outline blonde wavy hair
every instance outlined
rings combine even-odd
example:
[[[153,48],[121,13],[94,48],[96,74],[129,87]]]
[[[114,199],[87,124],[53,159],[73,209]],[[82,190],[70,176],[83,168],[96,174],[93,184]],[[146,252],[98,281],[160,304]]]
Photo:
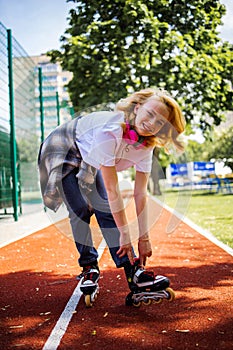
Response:
[[[116,105],[115,109],[118,111],[124,111],[126,119],[131,125],[134,125],[134,121],[136,116],[134,110],[136,104],[143,104],[152,99],[157,100],[165,104],[169,112],[168,123],[165,124],[156,135],[149,136],[145,137],[147,147],[163,147],[168,150],[169,145],[173,144],[178,150],[183,151],[184,147],[182,142],[178,140],[179,135],[184,132],[186,123],[181,110],[178,104],[170,95],[167,91],[161,89],[157,89],[147,88],[134,93],[128,97],[119,101]],[[125,124],[123,124],[123,130],[125,130]]]

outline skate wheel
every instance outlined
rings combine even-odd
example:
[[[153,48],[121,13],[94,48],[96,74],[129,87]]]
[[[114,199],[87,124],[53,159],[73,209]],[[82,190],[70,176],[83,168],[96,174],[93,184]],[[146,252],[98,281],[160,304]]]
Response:
[[[169,301],[173,301],[175,298],[175,291],[174,293],[173,289],[169,288],[166,288],[166,292],[167,292],[169,296],[167,300]]]
[[[153,300],[149,299],[146,301],[142,301],[142,304],[147,306],[151,304],[153,302],[151,301]]]
[[[154,304],[158,304],[162,303],[162,298],[158,298],[155,300],[154,298],[153,302]]]
[[[91,306],[92,308],[91,295],[85,295],[85,303],[86,307],[90,308]]]
[[[141,302],[140,301],[138,302],[133,302],[133,306],[137,308],[139,308],[141,306]]]

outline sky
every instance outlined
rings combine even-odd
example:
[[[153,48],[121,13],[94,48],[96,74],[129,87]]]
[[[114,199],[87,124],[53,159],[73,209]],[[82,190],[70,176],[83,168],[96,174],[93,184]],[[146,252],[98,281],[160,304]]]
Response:
[[[0,0],[0,21],[7,29],[11,29],[12,34],[28,55],[32,56],[39,55],[53,49],[60,49],[61,47],[60,37],[64,34],[68,25],[67,16],[68,18],[70,8],[75,8],[75,3],[71,2],[67,3],[66,0]],[[224,26],[219,28],[221,38],[230,42],[233,44],[233,0],[220,0],[227,8],[227,14],[222,19]]]
[[[0,21],[6,28],[11,30],[14,37],[28,54],[31,56],[39,55],[53,49],[60,49],[61,45],[60,38],[64,33],[68,25],[67,18],[69,14],[69,10],[76,5],[72,2],[66,3],[66,0],[0,0]]]

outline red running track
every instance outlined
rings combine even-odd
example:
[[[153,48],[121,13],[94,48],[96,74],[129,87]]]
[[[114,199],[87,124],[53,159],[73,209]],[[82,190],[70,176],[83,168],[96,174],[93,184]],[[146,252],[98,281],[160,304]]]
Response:
[[[78,255],[73,242],[58,225],[52,225],[1,249],[1,331],[0,350],[21,349],[69,350],[86,349],[96,350],[103,349],[114,350],[118,349],[185,350],[190,349],[233,350],[232,294],[233,270],[232,256],[183,222],[179,224],[171,234],[166,234],[166,227],[171,217],[170,213],[150,199],[151,217],[159,212],[158,219],[151,232],[153,255],[148,261],[147,266],[158,274],[164,274],[170,278],[172,287],[176,293],[176,299],[172,302],[164,301],[160,304],[154,304],[138,308],[125,306],[125,298],[128,290],[122,269],[115,268],[106,248],[100,260],[101,275],[100,284],[100,294],[92,309],[86,309],[82,296],[74,309],[68,307],[77,286],[76,276],[80,271],[77,262]],[[94,221],[93,222],[96,247],[101,243],[101,237]],[[60,224],[68,230],[68,223],[65,221]],[[133,215],[130,202],[128,216]]]

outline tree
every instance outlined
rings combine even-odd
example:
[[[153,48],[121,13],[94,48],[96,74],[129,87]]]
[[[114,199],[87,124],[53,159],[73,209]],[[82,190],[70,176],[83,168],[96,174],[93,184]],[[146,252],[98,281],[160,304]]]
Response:
[[[230,167],[233,172],[233,126],[232,126],[219,135],[215,137],[215,139],[211,147],[208,152],[208,159],[224,160],[225,165]]]
[[[150,175],[151,181],[149,181],[148,185],[149,185],[150,192],[154,195],[161,195],[161,191],[159,182],[161,174],[162,175],[163,175],[159,164],[159,157],[160,149],[155,147],[153,151],[152,164],[151,174]],[[153,185],[151,187],[151,182],[152,182]]]
[[[174,160],[175,163],[183,163],[199,161],[204,161],[208,160],[208,152],[211,147],[212,147],[212,143],[210,139],[206,139],[205,142],[201,143],[194,140],[189,139],[186,143],[185,148],[185,152],[175,159]],[[167,160],[171,162],[171,157],[170,156]]]
[[[232,109],[232,93],[230,85],[232,77],[232,45],[219,39],[217,29],[225,12],[225,7],[217,0],[100,0],[71,0],[76,4],[76,8],[70,11],[69,26],[61,40],[62,44],[60,51],[52,51],[48,53],[53,61],[60,60],[64,69],[73,72],[73,78],[68,86],[72,102],[76,111],[101,103],[114,102],[127,95],[133,90],[151,86],[163,87],[174,94],[183,107],[186,119],[190,122],[199,117],[199,126],[206,132],[213,124],[218,125],[222,118],[224,110]]]
[[[19,150],[19,158],[21,162],[31,162],[36,161],[37,157],[38,143],[38,136],[35,134],[31,134],[30,138],[22,137],[17,141],[18,146]]]

